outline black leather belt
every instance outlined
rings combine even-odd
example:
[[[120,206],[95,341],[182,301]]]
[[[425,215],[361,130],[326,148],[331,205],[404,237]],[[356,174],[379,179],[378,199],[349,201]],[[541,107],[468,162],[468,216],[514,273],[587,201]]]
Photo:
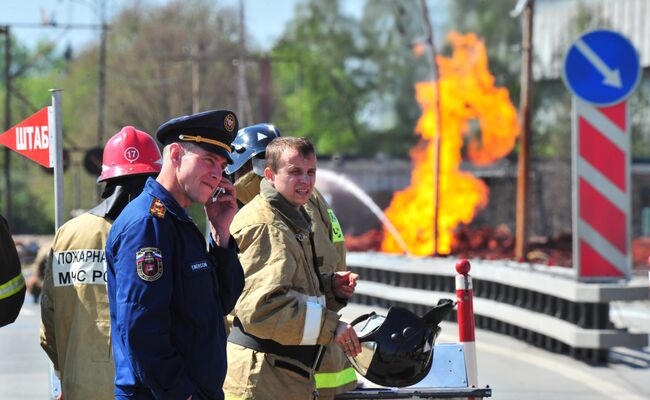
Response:
[[[255,350],[293,359],[306,366],[308,370],[317,370],[319,366],[321,357],[324,352],[323,346],[317,345],[284,345],[272,340],[259,338],[245,332],[239,319],[235,317],[228,339],[229,342],[243,346]]]

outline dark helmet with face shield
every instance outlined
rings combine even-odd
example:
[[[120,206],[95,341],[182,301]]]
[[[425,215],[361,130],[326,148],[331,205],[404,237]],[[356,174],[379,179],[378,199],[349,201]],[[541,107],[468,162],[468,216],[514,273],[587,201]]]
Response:
[[[380,385],[390,387],[402,387],[412,385],[422,380],[428,373],[432,364],[435,341],[440,332],[439,324],[454,306],[453,300],[448,299],[441,299],[435,307],[421,317],[402,307],[391,307],[385,317],[374,313],[363,315],[354,320],[351,324],[354,328],[361,344],[362,350],[357,356],[349,358],[356,371],[369,380]]]
[[[273,124],[262,123],[240,129],[237,134],[231,145],[233,149],[231,156],[233,163],[227,166],[226,173],[230,175],[237,171],[251,158],[253,162],[253,169],[257,175],[263,176],[264,166],[265,165],[264,156],[267,145],[274,139],[280,136],[280,132]]]

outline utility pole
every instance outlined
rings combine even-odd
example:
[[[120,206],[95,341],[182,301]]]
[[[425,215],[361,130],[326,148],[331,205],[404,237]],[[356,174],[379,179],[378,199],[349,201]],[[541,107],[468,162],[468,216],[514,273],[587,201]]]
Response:
[[[106,23],[106,4],[105,0],[100,0],[99,4],[100,10],[100,27],[101,25],[100,35],[99,72],[98,81],[98,106],[97,145],[102,148],[104,143],[103,137],[105,114],[105,91],[106,69],[107,26]]]
[[[192,94],[192,114],[198,113],[200,109],[200,64],[199,59],[200,57],[197,45],[193,45],[191,52],[191,72]]]
[[[268,56],[260,59],[259,64],[260,74],[259,97],[260,117],[262,121],[271,122],[271,89],[272,83],[271,62]]]
[[[7,25],[3,26],[0,26],[0,33],[4,34],[5,40],[5,63],[4,67],[5,91],[5,132],[11,128],[11,74],[10,70],[11,64],[11,50],[10,27]],[[11,150],[5,146],[4,151],[4,183],[4,215],[11,227],[12,221],[11,186],[10,174],[11,154]]]
[[[432,78],[435,91],[435,116],[436,118],[435,155],[433,176],[434,178],[433,184],[434,190],[433,247],[433,256],[438,256],[438,245],[439,205],[439,193],[440,161],[441,153],[440,149],[441,143],[441,105],[440,76],[437,61],[437,52],[435,46],[432,26],[429,20],[428,8],[425,0],[420,0],[421,14],[426,36],[427,46],[430,50],[430,65]]]
[[[98,101],[97,124],[97,146],[103,149],[104,143],[103,135],[105,127],[105,102],[106,72],[107,35],[106,12],[106,4],[105,0],[99,0],[100,35],[99,61],[98,82]],[[101,185],[96,185],[95,190],[94,200],[96,204],[101,197],[102,189]]]
[[[239,0],[239,51],[237,63],[237,74],[238,78],[237,91],[237,115],[240,126],[246,126],[252,116],[250,114],[250,106],[247,107],[247,90],[245,66],[246,62],[245,21],[244,0]]]
[[[515,258],[525,260],[527,252],[527,245],[529,234],[530,207],[529,202],[529,183],[531,135],[531,108],[532,98],[531,94],[533,47],[533,26],[534,0],[520,0],[510,16],[517,16],[523,12],[522,25],[522,61],[520,107],[520,117],[519,121],[520,141],[518,165],[516,217]]]

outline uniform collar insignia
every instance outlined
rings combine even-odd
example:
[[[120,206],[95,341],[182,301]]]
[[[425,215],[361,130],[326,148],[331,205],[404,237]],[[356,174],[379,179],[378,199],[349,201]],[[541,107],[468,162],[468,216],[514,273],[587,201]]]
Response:
[[[163,203],[160,199],[156,198],[155,197],[150,207],[150,214],[158,218],[164,218],[166,211],[165,205]]]

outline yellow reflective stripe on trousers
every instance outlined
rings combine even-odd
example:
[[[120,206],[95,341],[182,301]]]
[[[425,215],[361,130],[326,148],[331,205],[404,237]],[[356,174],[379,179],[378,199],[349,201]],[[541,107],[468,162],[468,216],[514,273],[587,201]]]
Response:
[[[338,372],[324,373],[315,373],[316,388],[318,389],[333,388],[341,386],[357,380],[357,377],[354,369],[350,367],[345,369]]]
[[[20,274],[6,283],[1,285],[0,286],[0,299],[7,298],[19,292],[25,286],[25,282],[22,273],[18,273]]]

